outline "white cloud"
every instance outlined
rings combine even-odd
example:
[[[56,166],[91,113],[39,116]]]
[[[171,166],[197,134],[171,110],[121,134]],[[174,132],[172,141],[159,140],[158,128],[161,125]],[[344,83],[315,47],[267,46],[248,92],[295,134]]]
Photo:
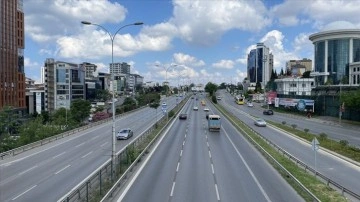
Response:
[[[295,26],[300,24],[309,23],[313,23],[314,27],[320,30],[326,29],[326,25],[333,22],[337,21],[340,19],[344,22],[352,24],[354,28],[360,28],[360,23],[356,17],[360,8],[359,1],[351,1],[335,0],[327,1],[323,0],[301,1],[286,0],[281,4],[275,6],[270,9],[272,17],[276,19],[281,25],[290,26]],[[341,25],[333,28],[339,29],[343,26]]]
[[[221,61],[212,64],[213,67],[221,69],[230,69],[234,68],[235,63],[231,60],[219,60]]]
[[[234,29],[249,31],[258,31],[269,25],[270,21],[266,14],[266,9],[262,2],[258,0],[250,1],[209,1],[195,0],[191,1],[175,0],[173,1],[174,7],[174,15],[170,22],[178,27],[179,34],[182,39],[189,43],[204,45],[209,45],[213,44],[227,31]]]
[[[93,0],[89,1],[67,0],[55,0],[51,1],[37,0],[31,0],[24,7],[26,15],[25,16],[25,32],[30,38],[37,42],[43,43],[55,40],[63,35],[73,34],[80,30],[81,26],[80,22],[84,20],[100,24],[105,22],[118,23],[124,20],[127,10],[118,3],[112,3],[109,1],[101,1]]]
[[[39,68],[39,64],[36,62],[30,60],[32,59],[25,57],[24,60],[24,64],[25,68],[35,68],[33,67]]]
[[[174,53],[173,56],[175,63],[188,65],[193,66],[204,66],[205,64],[205,62],[194,57],[183,53]]]

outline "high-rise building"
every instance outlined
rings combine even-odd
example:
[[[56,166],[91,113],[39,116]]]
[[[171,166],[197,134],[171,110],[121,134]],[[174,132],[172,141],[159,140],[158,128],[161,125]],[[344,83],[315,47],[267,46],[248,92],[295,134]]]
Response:
[[[25,92],[24,54],[24,25],[23,0],[1,0],[0,3],[0,110],[5,106],[11,106],[20,111],[26,111]]]
[[[251,84],[252,83],[255,84],[259,82],[261,83],[262,88],[264,88],[268,81],[270,81],[271,74],[273,67],[273,57],[272,53],[269,52],[269,48],[267,47],[262,43],[257,43],[256,49],[251,50],[249,54],[248,55],[247,67],[249,80]]]
[[[93,79],[94,77],[94,73],[96,72],[97,68],[98,67],[94,64],[85,62],[81,64],[80,64],[85,71],[85,79]]]
[[[317,81],[320,85],[329,84],[350,84],[350,77],[352,76],[349,71],[349,66],[353,63],[360,62],[360,29],[342,29],[338,30],[333,30],[325,31],[313,34],[308,37],[313,42],[314,46],[314,71],[311,75],[315,76]]]
[[[45,107],[46,111],[53,112],[53,111],[63,107],[63,108],[70,109],[70,105],[73,100],[78,99],[85,99],[85,72],[81,65],[66,62],[56,61],[52,58],[48,58],[45,62]]]
[[[290,73],[294,76],[301,76],[304,72],[308,71],[312,71],[312,60],[310,59],[304,58],[301,60],[290,60],[286,62],[286,67],[287,71],[292,72]]]
[[[119,74],[130,74],[130,65],[124,62],[122,63],[110,63],[110,67],[109,69],[110,73]]]

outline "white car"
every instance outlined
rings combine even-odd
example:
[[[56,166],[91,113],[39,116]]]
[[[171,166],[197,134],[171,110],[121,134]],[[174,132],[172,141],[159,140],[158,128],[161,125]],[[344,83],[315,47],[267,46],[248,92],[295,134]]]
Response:
[[[266,123],[264,119],[259,119],[261,118],[257,119],[254,121],[254,124],[257,126],[263,127],[266,127]]]
[[[249,103],[247,103],[248,108],[249,107],[253,107],[253,105],[250,101]]]
[[[209,111],[209,108],[205,107],[203,110],[207,112]]]
[[[198,107],[196,106],[194,106],[193,109],[194,111],[198,111]]]
[[[120,130],[116,136],[117,139],[120,140],[126,140],[133,136],[133,131],[129,128],[124,129]]]

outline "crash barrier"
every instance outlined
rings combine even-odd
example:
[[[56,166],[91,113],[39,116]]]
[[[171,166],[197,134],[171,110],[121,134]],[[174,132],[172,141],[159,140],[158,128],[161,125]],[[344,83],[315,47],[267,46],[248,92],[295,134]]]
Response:
[[[174,117],[168,120],[167,116],[164,116],[144,132],[138,136],[116,154],[114,162],[110,159],[108,160],[101,166],[61,198],[57,202],[94,201],[100,201],[103,197],[103,200],[109,199],[110,200],[118,190],[126,181],[132,173],[132,172],[144,156],[148,153],[150,149],[162,134],[164,129],[166,129],[168,125]],[[176,115],[184,105],[188,99],[183,99],[174,109]]]
[[[77,133],[102,124],[112,121],[112,117],[108,117],[110,118],[105,119],[82,126],[81,127],[70,130],[57,135],[52,136],[23,146],[14,149],[1,153],[0,154],[0,159],[3,160],[4,158],[14,156],[24,152],[43,145],[50,143],[63,138]],[[147,106],[144,106],[128,112],[120,114],[115,116],[116,119],[129,114],[137,111],[146,107]]]
[[[306,171],[312,172],[315,176],[319,177],[324,181],[326,182],[327,186],[331,185],[336,188],[340,190],[342,195],[345,196],[345,194],[347,194],[352,197],[358,200],[360,200],[360,195],[343,186],[327,177],[314,169],[310,166],[309,166],[286,151],[279,146],[272,142],[268,139],[260,134],[256,131],[251,128],[252,127],[247,126],[247,128],[260,137],[270,145],[277,149],[278,151],[284,155],[286,155],[289,159],[294,161],[298,166],[302,166],[305,170]],[[308,193],[310,197],[314,197],[316,198],[313,198],[314,201],[318,201],[315,196],[303,185],[293,176],[279,163],[250,137],[249,137],[255,145],[261,149],[264,154],[270,159],[277,164],[277,166],[281,168],[290,177],[296,182],[297,182],[300,187],[302,187],[303,190]],[[287,133],[287,131],[285,131],[275,126],[271,126],[276,128],[278,128],[277,129]],[[239,121],[243,123],[243,125],[247,125],[239,119],[236,120]],[[245,134],[247,133],[240,128],[240,130],[242,130]],[[223,111],[222,110],[218,108],[219,111]],[[226,117],[227,115],[223,113]],[[232,112],[233,116],[236,116],[233,114]],[[236,125],[233,121],[232,122]]]

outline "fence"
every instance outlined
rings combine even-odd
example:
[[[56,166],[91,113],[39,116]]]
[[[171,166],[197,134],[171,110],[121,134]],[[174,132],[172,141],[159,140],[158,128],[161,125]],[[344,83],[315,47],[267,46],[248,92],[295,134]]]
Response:
[[[107,122],[112,121],[112,117],[109,117],[109,118],[95,122],[92,123],[81,127],[70,130],[60,134],[43,139],[23,146],[14,149],[1,153],[0,154],[0,159],[2,160],[7,157],[14,156],[34,148],[37,147],[50,143],[63,138],[77,133],[102,124]],[[118,118],[129,114],[130,113],[137,111],[146,107],[142,107],[119,115],[116,115],[116,118]]]
[[[314,169],[307,165],[303,162],[298,159],[287,152],[279,146],[272,142],[271,141],[248,126],[246,126],[247,128],[260,137],[270,145],[277,149],[278,151],[284,155],[286,155],[289,159],[294,161],[298,166],[302,166],[305,170],[314,173],[314,175],[319,177],[326,182],[327,186],[331,185],[340,190],[341,190],[343,197],[345,193],[357,199],[358,200],[360,200],[360,194],[356,193],[334,181],[322,174],[318,172]],[[282,170],[287,173],[287,175],[291,177],[304,191],[308,193],[311,198],[313,198],[313,200],[318,201],[318,199],[314,198],[313,194],[309,191],[293,176],[284,168],[269,154],[257,143],[251,138],[249,138],[256,146],[260,148],[260,149],[271,161],[275,162],[278,167]],[[288,133],[288,132],[277,127],[272,125],[272,127],[274,127],[286,133]],[[238,128],[245,134],[247,134],[244,130],[239,127]],[[247,125],[239,119],[236,120],[239,121],[244,125]],[[232,115],[236,117],[237,116],[232,113]],[[218,108],[220,112],[222,110]],[[232,121],[235,125],[237,124]],[[222,113],[225,115],[227,114]],[[230,117],[229,120],[231,120]]]
[[[110,159],[92,173],[58,201],[58,202],[93,201],[100,201],[104,195],[107,197],[112,197],[117,187],[120,187],[130,174],[131,172],[144,155],[146,155],[151,147],[161,135],[163,131],[171,120],[167,121],[167,116],[164,116],[144,132],[132,141],[124,148],[116,154],[115,163]],[[187,99],[185,99],[172,110],[177,113],[183,107]]]

